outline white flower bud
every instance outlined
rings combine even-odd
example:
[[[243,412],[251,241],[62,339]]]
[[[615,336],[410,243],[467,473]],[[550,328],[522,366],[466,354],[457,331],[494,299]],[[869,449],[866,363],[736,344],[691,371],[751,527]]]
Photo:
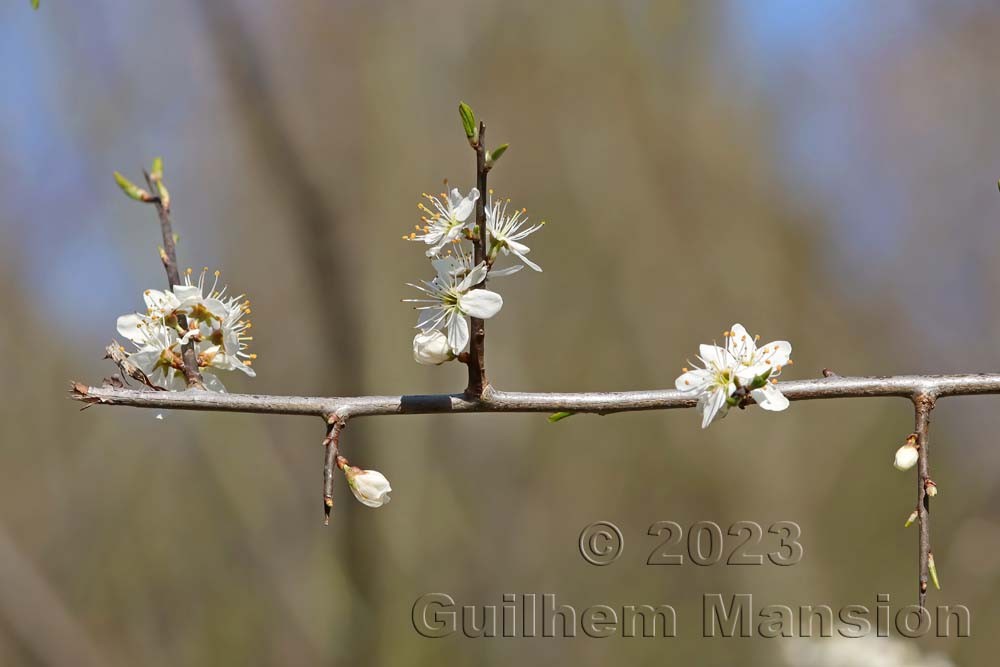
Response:
[[[376,508],[388,503],[390,498],[391,487],[387,478],[378,471],[366,470],[351,466],[344,466],[344,472],[352,492],[357,499],[366,506]]]
[[[917,463],[919,456],[917,447],[913,439],[908,439],[906,443],[898,449],[895,455],[894,466],[897,469],[903,471],[910,469]]]
[[[446,336],[440,331],[436,330],[426,333],[417,333],[413,340],[413,348],[414,358],[417,363],[424,365],[439,365],[454,358]]]

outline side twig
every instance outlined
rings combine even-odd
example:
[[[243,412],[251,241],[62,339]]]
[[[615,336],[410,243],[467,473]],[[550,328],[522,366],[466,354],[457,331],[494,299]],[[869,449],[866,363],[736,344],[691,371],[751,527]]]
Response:
[[[337,459],[339,455],[339,447],[340,433],[346,422],[334,416],[329,421],[326,437],[323,442],[324,446],[324,485],[323,489],[324,511],[324,525],[329,525],[329,519],[333,506],[333,482]]]
[[[485,123],[479,121],[478,137],[473,145],[476,155],[477,185],[480,195],[475,207],[477,234],[474,240],[474,265],[488,261],[486,242],[487,235],[486,214],[487,180],[488,168],[486,162],[485,133],[486,129]],[[471,331],[467,365],[468,369],[468,385],[465,393],[472,398],[478,398],[482,396],[488,384],[485,367],[485,320],[472,317],[470,323]],[[486,285],[486,277],[482,282],[474,287],[481,288]]]
[[[918,595],[920,608],[925,608],[929,575],[930,557],[930,531],[929,520],[930,504],[929,483],[932,484],[929,474],[929,437],[930,415],[935,403],[933,395],[922,394],[914,396],[915,416],[915,432],[917,436],[918,457],[917,472],[918,551]]]
[[[150,201],[156,209],[159,219],[163,241],[163,250],[161,256],[168,279],[168,290],[181,283],[180,273],[176,257],[176,245],[169,212],[161,197],[157,196]],[[188,388],[205,389],[203,379],[198,368],[197,356],[194,341],[188,341],[182,348],[183,371]],[[148,172],[144,171],[145,180],[151,192],[158,192],[156,185]],[[178,314],[178,325],[186,330],[188,325],[186,316]]]

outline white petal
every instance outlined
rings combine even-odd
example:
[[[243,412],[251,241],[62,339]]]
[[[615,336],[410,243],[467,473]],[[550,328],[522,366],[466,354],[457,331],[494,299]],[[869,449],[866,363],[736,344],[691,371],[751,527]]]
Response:
[[[458,305],[463,312],[473,317],[484,319],[488,319],[494,316],[501,310],[503,303],[502,297],[498,293],[483,289],[474,289],[465,294],[461,295],[458,300]]]
[[[528,259],[525,255],[512,247],[511,249],[514,254],[523,262],[528,266],[534,270],[538,272],[542,272],[542,268],[537,264]]]
[[[714,391],[710,394],[703,397],[699,404],[702,410],[703,415],[702,426],[703,429],[707,428],[717,415],[721,418],[726,412],[722,409],[727,405],[726,401],[727,395],[722,389]],[[718,413],[723,410],[721,415]]]
[[[479,284],[481,282],[486,278],[488,270],[484,262],[482,262],[471,270],[463,280],[459,284],[455,289],[459,292],[463,292],[467,291],[472,287]]]
[[[791,344],[787,341],[775,341],[767,344],[760,349],[759,354],[761,359],[769,361],[771,367],[783,366],[787,364],[790,358],[792,349]]]
[[[735,366],[734,360],[727,350],[716,345],[701,344],[699,347],[699,354],[702,359],[719,367],[724,368]]]
[[[476,188],[473,188],[468,195],[464,198],[454,207],[453,212],[455,219],[461,222],[466,220],[472,212],[476,202],[479,198],[480,194]],[[452,192],[457,193],[457,189]]]
[[[129,355],[128,360],[148,375],[152,374],[160,357],[160,350],[143,350]]]
[[[137,313],[123,315],[118,317],[116,325],[118,333],[129,340],[142,345],[146,338],[141,329],[140,325],[147,319]]]
[[[447,328],[448,343],[455,354],[462,352],[468,343],[470,334],[469,329],[469,323],[462,314],[454,312],[450,312]]]
[[[202,290],[196,285],[175,285],[173,288],[173,294],[179,305],[182,303],[187,307],[192,305],[202,299]]]
[[[516,264],[502,269],[495,269],[490,270],[489,275],[491,278],[508,276],[518,272],[524,268],[524,264]]]
[[[781,392],[775,384],[769,382],[764,388],[752,390],[752,394],[753,398],[762,409],[770,411],[781,411],[786,409],[789,405],[789,401]]]
[[[686,372],[680,376],[675,381],[675,386],[678,390],[688,392],[701,390],[708,384],[711,378],[711,373],[703,369],[694,369],[696,370]]]
[[[755,342],[753,338],[741,324],[735,323],[731,328],[727,346],[728,351],[735,357],[741,360],[745,359],[747,360],[752,359],[756,348]]]

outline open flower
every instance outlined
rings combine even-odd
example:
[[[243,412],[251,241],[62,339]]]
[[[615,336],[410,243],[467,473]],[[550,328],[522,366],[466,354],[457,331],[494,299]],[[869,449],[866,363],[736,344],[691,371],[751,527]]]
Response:
[[[369,507],[377,508],[389,502],[391,489],[389,482],[383,474],[374,470],[363,470],[357,467],[345,465],[343,469],[352,493],[361,503]]]
[[[462,351],[468,343],[470,335],[469,325],[466,316],[488,320],[499,312],[503,303],[501,295],[485,289],[471,289],[486,277],[487,271],[485,264],[481,263],[460,279],[456,276],[440,274],[430,281],[422,281],[423,285],[409,284],[424,293],[426,298],[408,299],[404,301],[421,304],[414,307],[420,311],[416,327],[426,333],[443,327],[446,331],[448,344],[456,354]]]
[[[461,237],[462,233],[471,223],[467,222],[475,207],[475,203],[481,195],[476,188],[471,189],[468,195],[462,196],[458,188],[454,188],[448,193],[441,193],[440,198],[424,193],[423,195],[431,204],[431,209],[421,202],[417,205],[423,214],[422,218],[424,225],[416,225],[417,232],[411,232],[405,239],[421,241],[430,246],[426,253],[428,257],[436,257],[445,245]]]
[[[498,252],[502,251],[504,255],[513,254],[526,265],[536,271],[542,271],[540,266],[527,259],[526,255],[530,252],[530,248],[521,241],[544,226],[544,221],[531,226],[527,226],[526,209],[518,209],[508,214],[509,199],[503,199],[493,200],[491,190],[489,203],[486,210],[486,224],[490,242],[489,253],[491,260],[496,257]]]
[[[133,342],[138,350],[128,355],[128,360],[143,372],[153,384],[171,390],[183,390],[187,385],[182,371],[181,344],[175,329],[165,324],[164,320],[142,315],[126,315],[118,318],[118,327],[119,333]]]
[[[684,367],[681,377],[676,378],[675,385],[678,390],[696,395],[698,399],[697,409],[702,415],[702,428],[706,428],[716,417],[724,417],[729,407],[728,400],[736,391],[735,383],[737,362],[727,349],[712,345],[702,344],[700,348],[699,360],[704,365],[690,370]]]
[[[724,417],[729,406],[739,404],[748,394],[763,410],[780,411],[788,408],[789,402],[778,388],[776,383],[784,365],[790,364],[791,345],[786,341],[776,341],[757,348],[756,338],[750,336],[741,324],[737,323],[725,335],[727,342],[725,348],[714,345],[701,345],[699,359],[703,366],[692,369],[685,368],[674,384],[678,390],[695,395],[698,399],[698,409],[702,415],[702,428],[706,428],[713,419]]]
[[[742,324],[736,323],[726,335],[727,341],[727,349],[737,362],[736,375],[742,385],[751,388],[751,394],[758,405],[763,409],[771,411],[781,411],[788,407],[789,401],[775,385],[783,367],[790,363],[791,345],[788,341],[773,341],[759,348],[755,344],[759,337],[751,337]]]
[[[250,366],[257,355],[246,352],[248,342],[253,338],[245,334],[252,324],[244,318],[250,311],[249,302],[242,296],[225,297],[226,287],[218,288],[219,272],[215,272],[215,280],[209,287],[205,280],[207,269],[201,272],[197,282],[192,282],[190,268],[185,276],[183,285],[175,285],[171,291],[145,290],[144,297],[148,312],[122,315],[117,321],[118,332],[134,344],[138,350],[129,355],[129,360],[146,373],[154,384],[170,390],[184,390],[186,385],[183,369],[183,346],[193,341],[200,372],[201,371],[206,389],[223,392],[226,388],[216,375],[220,371],[239,370],[252,377],[256,374]],[[187,328],[181,327],[182,314],[186,318]]]

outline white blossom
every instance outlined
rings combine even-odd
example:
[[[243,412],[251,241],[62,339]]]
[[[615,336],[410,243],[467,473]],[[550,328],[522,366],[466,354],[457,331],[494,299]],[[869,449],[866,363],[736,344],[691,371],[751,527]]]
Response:
[[[365,470],[347,465],[343,469],[353,494],[361,503],[369,507],[377,508],[389,502],[391,489],[389,482],[383,474],[374,470]]]
[[[413,339],[413,346],[414,358],[417,363],[424,365],[439,365],[455,358],[445,336],[441,331],[435,330],[430,332],[418,332]]]
[[[458,188],[454,188],[448,193],[441,193],[440,197],[423,193],[423,197],[429,201],[432,208],[428,208],[423,202],[419,203],[418,207],[422,213],[423,225],[416,225],[416,231],[403,238],[411,240],[422,241],[431,247],[425,252],[428,257],[437,256],[445,245],[461,238],[463,231],[474,223],[474,219],[468,222],[481,193],[475,188],[471,189],[468,195],[462,196]]]
[[[470,334],[467,316],[488,320],[499,312],[503,303],[501,296],[489,290],[472,288],[486,277],[487,269],[482,262],[460,279],[454,275],[441,273],[429,281],[422,281],[422,285],[409,284],[424,293],[425,298],[409,299],[403,301],[420,304],[414,307],[420,311],[416,327],[426,333],[443,327],[446,331],[448,344],[456,355],[468,344]]]
[[[249,303],[243,296],[225,297],[226,287],[218,288],[219,272],[215,272],[215,280],[210,287],[205,282],[206,270],[201,273],[196,283],[192,281],[190,268],[185,275],[183,285],[176,285],[169,291],[147,290],[143,293],[148,312],[123,315],[117,321],[118,332],[133,343],[137,349],[128,358],[147,375],[153,383],[170,390],[186,389],[182,358],[184,345],[193,341],[197,361],[206,389],[223,392],[226,388],[216,374],[220,371],[240,370],[250,376],[256,375],[250,365],[257,355],[246,353],[247,344],[252,338],[245,334],[252,324],[243,318],[250,313]],[[181,327],[181,315],[186,319],[187,327]]]
[[[685,368],[674,384],[678,390],[696,395],[698,399],[697,409],[702,414],[702,428],[706,428],[717,417],[724,417],[728,409],[728,399],[737,391],[735,382],[737,362],[727,349],[713,345],[702,344],[700,348],[699,360],[704,364],[691,370]]]
[[[756,342],[759,337],[751,337],[742,324],[736,323],[726,335],[727,341],[727,349],[737,362],[736,374],[739,381],[743,386],[751,386],[756,378],[763,378],[764,382],[763,386],[752,389],[751,394],[758,405],[763,409],[771,411],[782,411],[788,407],[789,401],[775,385],[783,367],[790,363],[791,345],[788,341],[773,341],[757,349]]]
[[[523,263],[536,271],[542,271],[541,267],[528,259],[526,255],[530,252],[530,248],[521,241],[544,226],[544,221],[531,226],[527,226],[526,208],[518,209],[508,214],[508,206],[511,199],[493,199],[491,190],[490,200],[486,209],[486,224],[490,243],[489,254],[492,261],[501,250],[504,255],[513,254]]]
[[[790,363],[791,345],[786,341],[775,341],[758,348],[756,344],[756,338],[750,336],[742,325],[737,322],[725,335],[727,342],[725,348],[714,345],[701,345],[699,359],[702,365],[692,369],[684,368],[674,384],[678,390],[692,394],[698,398],[697,408],[702,415],[702,428],[706,428],[714,419],[724,417],[730,406],[738,403],[738,397],[734,396],[739,389],[743,395],[748,393],[761,408],[770,411],[780,411],[788,408],[789,402],[776,385],[776,379],[781,373],[783,366]]]

